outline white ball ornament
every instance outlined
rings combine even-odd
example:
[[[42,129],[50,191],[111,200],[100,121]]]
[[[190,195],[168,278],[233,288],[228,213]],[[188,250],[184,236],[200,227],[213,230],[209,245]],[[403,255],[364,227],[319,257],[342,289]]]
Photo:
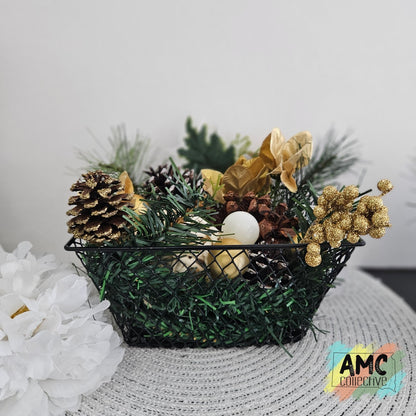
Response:
[[[222,230],[222,235],[227,235],[238,240],[243,244],[254,244],[257,240],[259,236],[260,230],[259,225],[255,217],[249,213],[244,211],[235,211],[227,216],[224,220]]]

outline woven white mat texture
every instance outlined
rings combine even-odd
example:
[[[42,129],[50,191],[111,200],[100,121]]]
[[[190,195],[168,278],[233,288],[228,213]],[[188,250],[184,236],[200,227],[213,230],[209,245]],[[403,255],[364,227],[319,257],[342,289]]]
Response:
[[[315,317],[314,322],[319,328],[330,332],[323,334],[318,332],[316,342],[311,330],[300,342],[286,346],[292,358],[280,347],[272,346],[222,349],[158,349],[126,347],[125,356],[111,382],[104,385],[88,397],[84,397],[80,410],[66,416],[126,416],[153,415],[170,416],[205,415],[226,416],[249,415],[329,415],[333,416],[368,415],[387,416],[416,415],[416,313],[398,296],[378,280],[358,270],[346,267],[337,279],[337,286],[329,291]],[[327,367],[328,347],[338,341],[352,348],[357,344],[378,344],[395,343],[404,354],[403,369],[406,374],[401,390],[395,395],[381,398],[367,394],[358,399],[351,398],[341,401],[334,394],[324,392],[329,371]]]

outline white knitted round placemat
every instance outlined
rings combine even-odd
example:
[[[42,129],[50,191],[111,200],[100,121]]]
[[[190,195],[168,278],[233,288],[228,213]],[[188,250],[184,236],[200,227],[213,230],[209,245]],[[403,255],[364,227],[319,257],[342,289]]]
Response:
[[[127,348],[125,356],[111,382],[106,384],[88,397],[84,397],[79,411],[67,415],[98,416],[123,416],[154,415],[173,416],[202,415],[228,416],[235,415],[395,415],[416,415],[416,314],[404,301],[379,281],[356,269],[345,269],[337,279],[343,283],[328,292],[314,320],[316,326],[330,332],[326,334],[318,333],[317,343],[311,331],[298,343],[286,346],[294,358],[289,357],[281,347],[273,346],[221,349],[169,349]],[[386,343],[396,343],[404,353],[403,368],[406,374],[403,388],[395,395],[382,398],[367,394],[358,399],[349,398],[341,402],[334,394],[323,392],[326,385],[328,347],[337,340],[352,348],[356,344],[368,345],[373,342],[380,346]]]

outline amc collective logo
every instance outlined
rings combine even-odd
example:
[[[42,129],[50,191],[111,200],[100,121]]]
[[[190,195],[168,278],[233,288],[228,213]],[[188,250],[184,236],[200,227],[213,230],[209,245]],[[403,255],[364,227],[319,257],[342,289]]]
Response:
[[[350,348],[338,341],[330,346],[328,356],[328,367],[329,373],[327,377],[327,384],[324,390],[325,392],[335,394],[340,400],[344,400],[350,397],[359,398],[365,394],[375,395],[380,398],[397,394],[403,385],[403,380],[406,374],[403,370],[403,366],[401,361],[404,355],[398,348],[396,344],[392,343],[385,344],[377,349],[373,343],[366,347],[360,343]]]

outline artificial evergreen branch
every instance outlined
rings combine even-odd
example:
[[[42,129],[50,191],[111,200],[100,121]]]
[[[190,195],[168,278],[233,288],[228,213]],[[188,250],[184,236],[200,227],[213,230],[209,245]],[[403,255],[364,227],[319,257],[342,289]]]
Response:
[[[142,182],[144,177],[143,168],[147,158],[150,140],[140,137],[138,132],[131,142],[127,135],[125,125],[120,125],[111,129],[112,133],[108,140],[110,149],[106,149],[101,145],[102,150],[106,153],[104,155],[97,152],[85,152],[81,150],[77,150],[77,156],[86,163],[85,170],[90,171],[100,170],[106,173],[118,175],[124,171],[127,171],[136,188]]]
[[[168,191],[166,195],[154,195],[150,193],[145,201],[148,209],[142,214],[138,214],[127,207],[123,210],[128,214],[124,217],[133,226],[134,232],[130,233],[134,245],[148,246],[152,245],[177,246],[185,244],[204,244],[203,236],[212,234],[213,217],[215,213],[213,209],[214,204],[203,192],[201,188],[187,182],[178,168],[171,159],[176,186],[175,195]]]
[[[357,140],[351,140],[349,136],[345,135],[339,138],[336,137],[334,130],[330,130],[326,135],[320,145],[316,146],[313,156],[307,167],[299,171],[297,183],[299,187],[309,182],[319,191],[328,184],[337,185],[336,179],[341,175],[351,170],[352,167],[357,164],[360,160],[356,150]]]
[[[298,227],[297,234],[298,232],[299,241],[316,218],[313,212],[313,207],[317,204],[318,195],[317,191],[310,182],[309,182],[298,188],[298,191],[295,195],[291,194],[288,205],[290,214],[294,216],[298,219]]]
[[[232,144],[227,147],[223,139],[215,132],[208,137],[207,126],[203,125],[199,131],[192,124],[192,120],[189,116],[186,121],[186,129],[187,135],[184,139],[185,147],[178,149],[178,154],[187,160],[183,167],[193,169],[198,172],[202,169],[209,168],[223,172],[236,161],[236,150],[234,145]]]

